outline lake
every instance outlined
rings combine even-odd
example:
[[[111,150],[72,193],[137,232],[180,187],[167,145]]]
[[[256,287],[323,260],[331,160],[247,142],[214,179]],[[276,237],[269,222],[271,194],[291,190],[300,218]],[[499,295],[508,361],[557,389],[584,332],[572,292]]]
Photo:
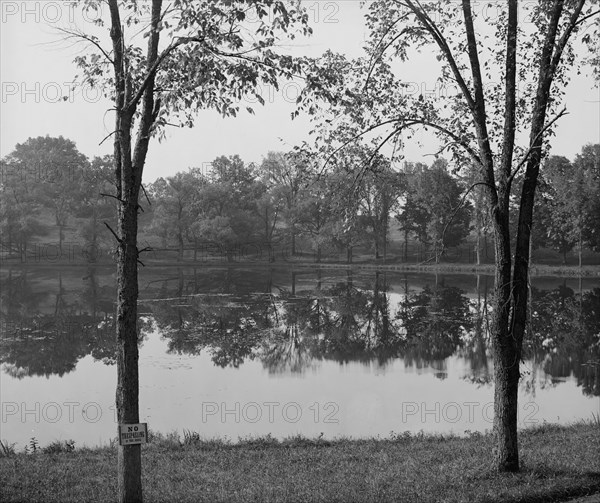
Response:
[[[270,435],[280,438],[300,434],[310,437],[381,437],[417,431],[461,434],[492,429],[493,404],[492,361],[487,327],[492,309],[493,278],[488,276],[411,274],[366,270],[243,267],[161,268],[153,266],[141,270],[139,311],[140,367],[140,419],[153,430],[163,432],[192,430],[207,438]],[[115,407],[116,368],[114,340],[115,274],[114,267],[14,268],[1,268],[0,384],[2,405],[2,438],[23,447],[33,437],[43,446],[56,439],[74,439],[77,446],[106,444],[116,436]],[[562,423],[591,418],[600,411],[600,282],[596,279],[533,278],[531,316],[524,352],[519,398],[519,425],[523,427],[548,421]]]

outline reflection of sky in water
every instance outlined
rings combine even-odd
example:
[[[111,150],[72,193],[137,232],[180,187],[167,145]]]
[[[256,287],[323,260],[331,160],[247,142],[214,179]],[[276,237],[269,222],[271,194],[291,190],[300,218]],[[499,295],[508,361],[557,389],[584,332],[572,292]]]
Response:
[[[152,429],[163,432],[187,429],[200,432],[205,437],[226,436],[235,440],[239,436],[272,434],[279,437],[300,433],[307,436],[389,436],[390,432],[446,432],[483,431],[491,428],[493,389],[491,385],[477,385],[464,378],[472,373],[468,359],[455,356],[445,359],[442,369],[407,367],[402,359],[394,359],[382,366],[373,361],[342,364],[328,360],[317,362],[302,374],[272,374],[260,362],[247,360],[237,369],[216,367],[205,350],[198,356],[167,354],[167,342],[154,332],[144,342],[140,354],[140,417]],[[14,378],[3,372],[0,381],[2,396],[2,438],[22,446],[34,435],[43,446],[55,439],[75,439],[78,445],[105,443],[117,433],[114,418],[114,398],[116,382],[116,367],[96,362],[88,355],[79,361],[75,370],[63,376]],[[600,410],[599,397],[585,397],[571,376],[551,387],[551,378],[538,369],[536,375],[526,374],[519,396],[520,426],[544,421],[566,423],[581,418],[589,419]],[[523,371],[532,370],[532,362],[524,362]],[[525,386],[535,377],[535,386]]]

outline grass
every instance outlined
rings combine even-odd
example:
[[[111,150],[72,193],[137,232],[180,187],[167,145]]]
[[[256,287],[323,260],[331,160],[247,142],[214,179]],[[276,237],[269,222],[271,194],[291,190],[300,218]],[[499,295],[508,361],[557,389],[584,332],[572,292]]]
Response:
[[[243,439],[237,443],[224,440],[204,440],[195,432],[186,431],[182,440],[176,432],[168,435],[151,434],[151,442],[143,447],[143,481],[145,502],[358,502],[363,503],[392,501],[413,502],[543,502],[562,501],[569,497],[600,492],[600,427],[593,421],[566,427],[546,425],[522,431],[520,435],[521,472],[517,474],[497,474],[491,466],[493,439],[490,435],[472,434],[468,437],[393,434],[387,439],[354,440],[340,439],[332,441],[295,437],[280,441],[270,437]],[[59,449],[59,453],[39,448],[35,454],[14,453],[0,459],[0,501],[39,501],[52,502],[113,501],[116,494],[116,449],[114,445],[95,449]]]

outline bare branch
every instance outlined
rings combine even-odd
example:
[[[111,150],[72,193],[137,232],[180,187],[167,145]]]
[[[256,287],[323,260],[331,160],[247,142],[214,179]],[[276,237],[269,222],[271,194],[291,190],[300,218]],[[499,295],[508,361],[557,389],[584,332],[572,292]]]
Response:
[[[329,163],[332,158],[339,152],[344,148],[364,135],[382,126],[396,122],[400,119],[395,118],[377,124],[369,127],[353,137],[346,141],[339,147],[334,150],[326,159],[322,169],[318,175],[320,177]]]
[[[65,34],[70,38],[78,38],[86,41],[92,44],[99,49],[104,56],[108,62],[114,65],[114,61],[113,60],[102,46],[93,38],[83,32],[79,31],[72,31],[64,28],[58,27],[57,30]]]
[[[433,153],[423,154],[423,156],[434,156],[436,157],[450,147],[454,145],[462,146],[457,142],[453,141],[452,141],[443,145],[441,149]]]
[[[119,132],[116,130],[110,133],[105,137],[104,138],[99,144],[100,145],[101,145],[110,137]]]
[[[100,193],[101,196],[105,197],[109,197],[115,199],[120,202],[120,203],[125,204],[125,201],[124,201],[120,198],[116,196],[109,194],[104,193]]]
[[[118,237],[118,236],[115,232],[110,226],[107,222],[103,222],[104,224],[109,230],[113,235],[119,244],[121,244],[123,243],[122,239]]]
[[[591,13],[583,17],[576,22],[575,25],[576,26],[582,23],[588,19],[596,15],[600,14],[600,10],[598,10],[596,11]]]
[[[149,198],[145,188],[143,184],[140,184],[140,185],[148,203],[151,207],[152,204]]]
[[[410,119],[417,124],[421,124],[424,126],[431,127],[441,132],[446,135],[450,138],[457,144],[464,148],[476,163],[481,166],[482,162],[480,158],[472,147],[471,147],[462,139],[456,134],[452,132],[446,128],[435,123],[423,120],[415,119]]]

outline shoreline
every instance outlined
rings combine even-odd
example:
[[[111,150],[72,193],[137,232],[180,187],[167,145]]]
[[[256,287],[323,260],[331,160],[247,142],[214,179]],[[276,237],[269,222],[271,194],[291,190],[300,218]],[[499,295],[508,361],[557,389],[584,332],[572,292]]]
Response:
[[[356,262],[350,264],[335,262],[316,262],[296,260],[278,262],[258,261],[242,261],[234,262],[205,260],[194,262],[179,262],[169,261],[165,262],[151,261],[144,262],[144,267],[149,269],[160,268],[240,268],[297,269],[309,269],[362,270],[385,271],[412,273],[487,275],[492,277],[495,273],[495,266],[491,264],[478,265],[449,263],[428,264]],[[532,264],[529,274],[533,277],[553,276],[558,277],[584,277],[589,278],[600,277],[600,265],[570,266],[540,265]],[[22,262],[11,262],[1,261],[0,269],[42,269],[62,267],[85,268],[105,268],[116,267],[116,263],[108,262],[91,263],[79,262],[56,262],[52,263]]]
[[[293,437],[280,441],[272,437],[248,438],[234,444],[225,440],[201,439],[196,432],[184,432],[183,439],[176,434],[150,434],[151,442],[141,447],[145,501],[218,501],[237,502],[256,501],[289,502],[321,501],[374,503],[379,501],[436,502],[443,496],[446,502],[481,501],[496,503],[510,501],[549,502],[600,493],[600,460],[596,455],[600,447],[600,423],[593,419],[566,426],[546,424],[521,430],[519,435],[522,469],[517,474],[498,474],[492,465],[493,434],[472,433],[467,437],[398,433],[387,438],[326,440]],[[56,445],[45,454],[42,448],[34,454],[17,453],[0,457],[0,481],[4,487],[0,501],[105,501],[114,499],[116,492],[116,446],[70,449],[65,442],[63,447]]]

